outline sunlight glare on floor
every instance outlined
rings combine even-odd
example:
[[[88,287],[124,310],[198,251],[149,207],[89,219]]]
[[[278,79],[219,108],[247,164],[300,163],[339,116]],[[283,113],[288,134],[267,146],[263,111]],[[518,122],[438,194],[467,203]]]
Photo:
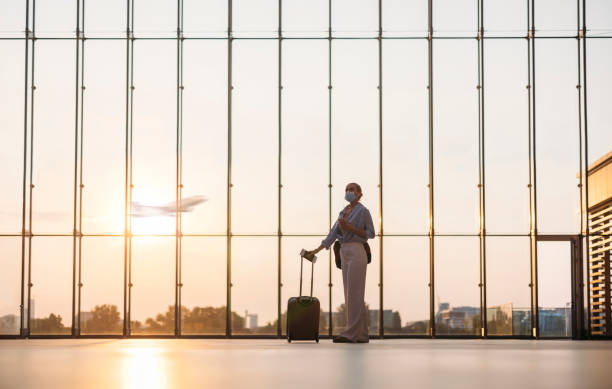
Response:
[[[159,389],[167,387],[167,378],[160,349],[155,347],[138,347],[134,348],[129,348],[125,350],[122,360],[124,375],[123,374],[124,389]]]

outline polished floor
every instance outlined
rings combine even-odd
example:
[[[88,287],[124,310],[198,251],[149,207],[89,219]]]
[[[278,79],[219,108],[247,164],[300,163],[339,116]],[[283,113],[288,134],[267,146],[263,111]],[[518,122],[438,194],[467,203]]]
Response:
[[[148,388],[292,388],[470,388],[612,388],[612,341],[451,340],[375,340],[367,344],[334,344],[325,339],[319,343],[288,343],[282,340],[238,340],[146,339],[110,340],[0,340],[0,388]]]

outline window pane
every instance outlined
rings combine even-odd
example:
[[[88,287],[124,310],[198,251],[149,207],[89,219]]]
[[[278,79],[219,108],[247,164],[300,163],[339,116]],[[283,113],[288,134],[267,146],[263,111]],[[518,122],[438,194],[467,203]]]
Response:
[[[436,35],[445,36],[476,36],[478,24],[477,17],[478,16],[477,1],[469,0],[435,0],[433,6],[433,25]]]
[[[386,237],[384,241],[384,311],[383,315],[385,334],[397,334],[426,335],[430,334],[430,326],[429,319],[430,315],[429,268],[429,238]]]
[[[182,281],[183,285],[181,293],[182,311],[182,334],[225,334],[226,326],[226,293],[227,283],[226,250],[227,242],[225,237],[209,237],[205,238],[193,237],[184,237],[182,241]]]
[[[577,4],[575,0],[538,0],[534,2],[534,19],[536,31],[541,35],[552,36],[575,36],[576,34],[578,21],[576,16],[577,8]]]
[[[133,285],[131,293],[131,334],[174,334],[175,274],[175,238],[163,238],[139,237],[132,239],[132,281]]]
[[[481,335],[479,285],[479,238],[465,237],[435,237],[435,293],[437,308],[435,319],[436,335]]]
[[[232,334],[277,334],[276,322],[278,318],[277,307],[278,289],[277,276],[278,272],[277,261],[277,238],[260,237],[256,238],[232,238],[232,291]]]
[[[488,233],[518,233],[527,234],[529,230],[529,191],[527,185],[529,181],[528,97],[527,80],[527,48],[525,40],[488,40],[485,49],[484,113],[485,149],[485,161],[486,229]]]
[[[35,83],[36,88],[34,112],[33,181],[35,188],[33,192],[33,221],[32,230],[37,233],[72,233],[73,227],[74,173],[75,99],[75,48],[73,42],[63,41],[37,41],[35,63],[36,68]]]
[[[23,37],[25,31],[26,9],[26,1],[0,0],[0,36],[7,37]],[[2,55],[2,58],[9,58],[8,56]],[[0,72],[1,75],[5,72]]]
[[[383,167],[384,186],[383,195],[385,233],[424,233],[428,232],[429,206],[428,178],[429,174],[428,136],[429,138],[427,82],[427,49],[426,42],[415,41],[387,40],[383,43]],[[420,62],[414,58],[421,58]]]
[[[19,334],[20,330],[21,273],[21,238],[5,237],[0,237],[0,266],[3,270],[0,274],[0,295],[2,295],[0,302],[0,334]]]
[[[256,1],[246,0],[235,0],[232,5],[233,13],[233,26],[234,36],[239,37],[272,37],[278,34],[278,0],[260,0]]]
[[[136,88],[134,92],[133,141],[133,202],[145,206],[142,214],[136,206],[133,210],[132,231],[136,234],[149,234],[174,233],[176,222],[172,212],[160,211],[158,217],[154,207],[152,212],[154,216],[149,216],[146,206],[161,207],[167,205],[175,208],[176,193],[176,43],[169,41],[140,41],[135,44],[134,53],[134,81]]]
[[[530,245],[529,238],[523,237],[488,237],[486,241],[487,281],[487,324],[488,335],[501,335],[505,336],[520,335],[527,336],[531,335],[531,292],[529,287],[530,281]]]
[[[527,1],[488,0],[483,2],[484,22],[485,31],[488,35],[497,36],[526,36],[527,32]],[[488,46],[484,51],[488,50]]]
[[[3,107],[0,117],[0,165],[4,168],[0,169],[0,181],[3,185],[0,195],[0,233],[17,233],[21,231],[22,225],[23,158],[24,106],[24,43],[17,41],[0,41],[0,55],[3,59],[0,63],[0,106]]]
[[[74,37],[76,32],[77,4],[77,0],[58,0],[56,1],[40,1],[36,2],[35,19],[36,26],[35,27],[37,37]],[[33,12],[32,4],[30,4],[30,12]],[[72,48],[75,45],[71,44]]]
[[[608,39],[590,39],[587,44],[587,58],[588,116],[588,163],[592,163],[612,150],[612,133],[610,125],[612,122],[612,110],[610,110],[610,101],[612,101],[612,73],[609,71],[612,66],[612,40]]]
[[[332,30],[334,36],[355,37],[374,37],[378,35],[378,16],[379,12],[378,8],[379,2],[375,0],[334,0],[332,3]]]
[[[422,0],[407,2],[403,0],[387,0],[382,2],[382,8],[383,34],[386,36],[426,36],[428,27],[428,0]]]
[[[300,278],[300,263],[301,259],[300,254],[301,249],[311,250],[319,246],[319,240],[315,237],[305,237],[295,238],[291,237],[282,239],[282,262],[281,267],[282,271],[281,306],[281,325],[282,333],[286,335],[286,315],[289,298],[299,296]],[[324,250],[317,254],[317,259],[314,265],[313,292],[313,296],[318,298],[321,310],[319,324],[319,332],[320,336],[328,335],[329,327],[329,259],[330,261],[329,251]],[[302,295],[309,296],[310,292],[312,263],[307,260],[303,260],[302,291]],[[334,266],[332,271],[336,270]]]
[[[86,42],[85,51],[85,61],[84,84],[86,88],[83,99],[83,178],[82,229],[84,233],[122,233],[124,229],[125,185],[125,92],[125,46],[123,42],[91,40]]]
[[[540,336],[572,337],[571,295],[571,250],[569,242],[538,242],[538,306]]]
[[[282,139],[283,143],[282,158],[283,189],[282,208],[282,230],[284,234],[310,233],[327,234],[329,219],[328,215],[329,203],[327,186],[329,178],[328,135],[329,101],[327,85],[328,77],[328,43],[323,41],[286,41],[283,46]]]
[[[476,42],[467,41],[445,40],[434,44],[434,145],[434,195],[435,209],[434,220],[436,232],[451,233],[476,233],[478,229],[479,210],[478,195],[478,122],[477,71],[477,52]]]
[[[183,199],[193,196],[203,196],[208,200],[204,203],[196,205],[193,210],[182,214],[182,229],[184,233],[225,233],[227,226],[227,83],[227,43],[220,41],[184,41],[184,64],[183,83],[185,87],[183,94],[183,132],[182,179],[184,187],[182,191]]]
[[[81,334],[121,334],[123,329],[124,263],[124,239],[117,237],[84,237],[82,241],[81,274],[83,286],[81,290],[81,305],[80,322]]]
[[[282,7],[282,13],[283,35],[289,37],[296,37],[300,36],[313,37],[328,36],[329,12],[329,0],[310,0],[308,1],[295,1],[283,2]]]
[[[612,15],[612,3],[607,0],[591,0],[587,3],[586,10],[586,22],[589,36],[612,36],[612,18],[609,17]],[[593,40],[591,40],[589,46]]]
[[[379,239],[372,239],[368,241],[372,253],[371,262],[367,267],[366,274],[365,296],[364,300],[369,312],[369,321],[368,326],[370,335],[379,335],[379,323],[378,319],[379,311],[379,276],[380,272],[379,253]],[[344,331],[346,324],[344,290],[342,274],[341,269],[337,269],[334,262],[332,265],[332,307],[333,311],[332,318],[333,334],[338,335]]]
[[[135,35],[141,37],[176,37],[177,25],[177,1],[173,0],[133,0],[134,4],[133,15],[134,19],[133,30]]]
[[[538,40],[535,74],[536,80],[536,126],[537,210],[538,214],[537,227],[539,233],[578,233],[580,212],[579,193],[577,174],[580,166],[579,155],[578,96],[576,87],[577,79],[576,40]]]
[[[347,204],[344,199],[345,187],[349,182],[356,182],[362,187],[363,197],[361,201],[370,211],[377,234],[379,225],[378,192],[379,177],[378,170],[379,120],[378,103],[378,53],[377,42],[360,40],[342,40],[334,42],[332,54],[333,67],[332,82],[333,86],[332,95],[332,224],[337,219],[337,215]]]
[[[227,37],[228,17],[228,1],[220,0],[203,2],[198,0],[183,0],[183,28],[186,36]]]
[[[89,0],[81,2],[84,4],[85,18],[84,29],[86,37],[125,37],[127,25],[127,0]]]
[[[278,229],[277,213],[278,163],[278,96],[277,43],[270,41],[241,41],[234,44],[234,54],[232,116],[233,120],[232,149],[233,158],[232,165],[232,229],[234,233],[275,233]]]
[[[31,281],[34,285],[31,290],[31,312],[30,316],[31,334],[36,335],[41,334],[70,334],[72,322],[71,318],[72,312],[72,274],[73,252],[73,237],[37,237],[32,239],[32,256],[31,260],[32,272]]]

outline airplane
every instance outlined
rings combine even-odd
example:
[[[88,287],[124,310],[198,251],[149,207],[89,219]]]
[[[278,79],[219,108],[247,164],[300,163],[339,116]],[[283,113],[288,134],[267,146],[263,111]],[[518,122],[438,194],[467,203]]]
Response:
[[[135,217],[144,217],[167,216],[175,216],[177,209],[176,200],[165,205],[144,205],[135,201],[132,204],[132,210],[131,215]],[[189,212],[193,211],[194,207],[199,204],[208,200],[208,197],[197,195],[184,198],[181,201],[179,212]]]

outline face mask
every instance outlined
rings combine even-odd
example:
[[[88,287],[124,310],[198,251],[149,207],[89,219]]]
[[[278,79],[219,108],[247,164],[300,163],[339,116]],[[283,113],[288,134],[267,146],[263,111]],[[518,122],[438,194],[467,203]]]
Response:
[[[356,196],[354,192],[350,191],[346,191],[345,194],[345,200],[349,202],[353,202],[356,198]]]

